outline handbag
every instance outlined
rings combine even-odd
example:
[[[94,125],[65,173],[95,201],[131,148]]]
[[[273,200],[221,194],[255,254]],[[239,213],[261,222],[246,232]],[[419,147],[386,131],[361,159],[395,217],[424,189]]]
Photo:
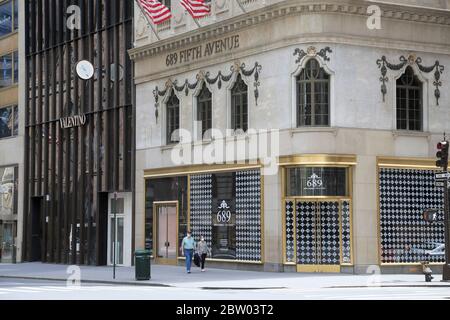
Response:
[[[198,253],[197,252],[194,254],[194,258],[193,261],[194,259],[194,264],[198,267],[200,267],[200,257]]]

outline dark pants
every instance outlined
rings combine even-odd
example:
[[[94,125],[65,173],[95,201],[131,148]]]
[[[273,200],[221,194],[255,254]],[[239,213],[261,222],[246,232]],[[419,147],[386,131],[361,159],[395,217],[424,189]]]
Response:
[[[191,269],[192,260],[193,256],[193,249],[186,249],[184,250],[186,261],[186,268],[189,273]]]
[[[201,269],[204,270],[205,268],[205,264],[207,256],[207,254],[202,254],[201,257]]]

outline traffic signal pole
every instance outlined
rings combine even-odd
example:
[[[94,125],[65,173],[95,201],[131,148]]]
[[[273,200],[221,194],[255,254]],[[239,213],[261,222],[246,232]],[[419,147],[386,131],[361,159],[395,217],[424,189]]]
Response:
[[[443,267],[443,281],[450,281],[450,229],[449,196],[449,189],[448,187],[449,179],[447,178],[444,183],[444,217],[445,239],[445,263]],[[440,142],[437,147],[438,151],[436,155],[438,159],[435,166],[443,168],[443,172],[448,172],[449,145],[449,142],[445,138],[444,134],[444,141]]]
[[[450,281],[450,225],[449,202],[449,191],[448,186],[449,185],[445,184],[444,191],[444,205],[445,239],[445,257],[446,261],[443,268],[443,281]]]

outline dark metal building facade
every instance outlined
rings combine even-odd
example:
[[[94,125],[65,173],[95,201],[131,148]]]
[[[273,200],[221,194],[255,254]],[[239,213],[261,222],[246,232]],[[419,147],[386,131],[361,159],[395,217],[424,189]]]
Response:
[[[27,89],[25,130],[25,176],[24,241],[23,260],[73,264],[107,265],[108,217],[109,194],[116,192],[134,192],[134,133],[135,117],[133,105],[134,88],[133,79],[133,66],[126,51],[133,46],[133,0],[35,0],[25,1],[26,19],[26,49]],[[89,60],[95,68],[94,76],[88,80],[82,80],[76,75],[76,63],[82,60]],[[68,128],[61,120],[78,116],[85,117],[86,123]]]

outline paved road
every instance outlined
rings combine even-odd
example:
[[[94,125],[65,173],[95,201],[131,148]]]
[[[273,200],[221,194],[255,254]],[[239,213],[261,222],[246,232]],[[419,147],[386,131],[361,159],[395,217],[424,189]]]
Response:
[[[134,300],[244,300],[337,300],[425,300],[450,299],[450,289],[446,287],[414,288],[408,287],[384,288],[324,288],[286,289],[242,290],[216,289],[212,290],[197,288],[190,289],[169,287],[171,288],[140,286],[118,286],[97,284],[84,284],[80,287],[67,287],[65,282],[56,281],[23,280],[9,279],[0,279],[0,300]]]

